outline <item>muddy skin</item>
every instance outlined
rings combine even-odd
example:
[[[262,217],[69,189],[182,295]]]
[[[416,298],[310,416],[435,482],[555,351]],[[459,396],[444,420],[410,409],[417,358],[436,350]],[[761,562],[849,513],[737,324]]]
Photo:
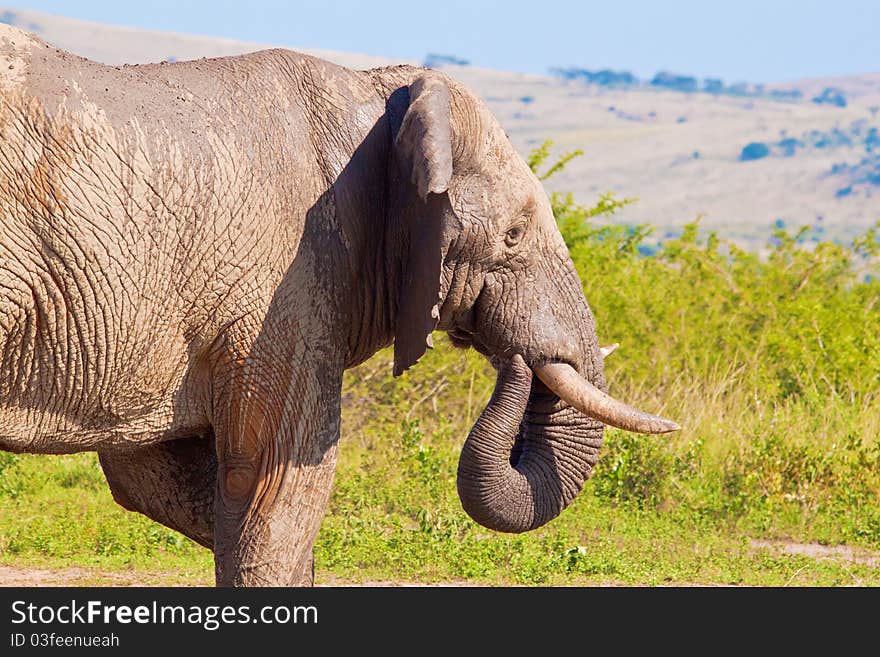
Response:
[[[442,73],[406,66],[355,72],[293,51],[271,50],[235,57],[141,66],[107,67],[58,50],[21,31],[0,26],[0,449],[47,454],[97,450],[115,500],[214,549],[218,585],[307,585],[313,582],[312,547],[331,491],[339,434],[342,373],[394,342],[396,375],[415,364],[438,329],[487,355],[499,369],[499,387],[463,450],[458,486],[464,506],[477,521],[502,531],[525,531],[555,518],[584,485],[601,445],[603,424],[570,406],[531,376],[531,368],[563,362],[602,392],[606,388],[594,321],[542,187],[481,101]]]

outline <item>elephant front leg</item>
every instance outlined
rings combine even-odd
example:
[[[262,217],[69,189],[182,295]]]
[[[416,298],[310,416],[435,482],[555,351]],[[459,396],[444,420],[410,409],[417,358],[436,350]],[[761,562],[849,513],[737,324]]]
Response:
[[[216,580],[220,586],[310,586],[313,582],[312,549],[329,499],[335,467],[339,432],[341,375],[323,378],[315,372],[300,373],[297,381],[275,373],[271,380],[249,376],[246,372],[232,385],[219,405],[222,415],[215,424],[217,452],[217,492],[215,496],[214,537]]]

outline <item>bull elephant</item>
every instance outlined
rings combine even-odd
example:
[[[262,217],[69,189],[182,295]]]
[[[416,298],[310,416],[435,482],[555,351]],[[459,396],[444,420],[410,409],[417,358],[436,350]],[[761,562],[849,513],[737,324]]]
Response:
[[[473,93],[440,72],[405,65],[356,72],[294,51],[275,49],[229,58],[138,66],[109,67],[57,50],[31,35],[0,24],[0,449],[45,454],[96,451],[115,500],[213,549],[217,585],[310,585],[313,578],[312,549],[331,489],[339,440],[342,373],[393,342],[395,376],[416,363],[439,329],[458,347],[473,347],[491,360],[498,372],[497,388],[462,448],[457,487],[465,510],[480,524],[506,533],[527,531],[553,519],[578,494],[596,461],[605,424],[643,433],[674,431],[678,425],[608,397],[594,320],[543,189],[485,106]]]

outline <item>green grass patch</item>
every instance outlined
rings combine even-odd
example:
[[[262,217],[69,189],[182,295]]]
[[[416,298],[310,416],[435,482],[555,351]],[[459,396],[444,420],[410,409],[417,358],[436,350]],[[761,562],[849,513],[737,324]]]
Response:
[[[0,453],[0,563],[34,566],[79,566],[109,569],[138,569],[201,573],[213,568],[211,554],[180,534],[155,523],[140,515],[125,511],[113,501],[94,453],[63,456],[41,456]]]

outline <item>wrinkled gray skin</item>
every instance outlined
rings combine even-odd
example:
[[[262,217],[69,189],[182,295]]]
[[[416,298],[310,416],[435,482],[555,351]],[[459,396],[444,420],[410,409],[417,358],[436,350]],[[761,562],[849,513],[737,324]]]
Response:
[[[340,391],[343,372],[394,341],[396,375],[417,361],[433,329],[446,330],[458,346],[472,346],[492,359],[499,372],[498,388],[463,448],[458,491],[468,514],[487,527],[519,533],[553,519],[578,493],[596,461],[604,425],[570,408],[532,376],[531,365],[565,361],[600,389],[606,388],[594,320],[541,186],[481,101],[440,72],[407,66],[355,72],[296,52],[272,50],[231,58],[115,68],[80,59],[5,25],[0,27],[0,449],[46,454],[97,451],[115,500],[214,549],[218,585],[299,585],[312,583],[312,548],[331,490],[340,426]]]

